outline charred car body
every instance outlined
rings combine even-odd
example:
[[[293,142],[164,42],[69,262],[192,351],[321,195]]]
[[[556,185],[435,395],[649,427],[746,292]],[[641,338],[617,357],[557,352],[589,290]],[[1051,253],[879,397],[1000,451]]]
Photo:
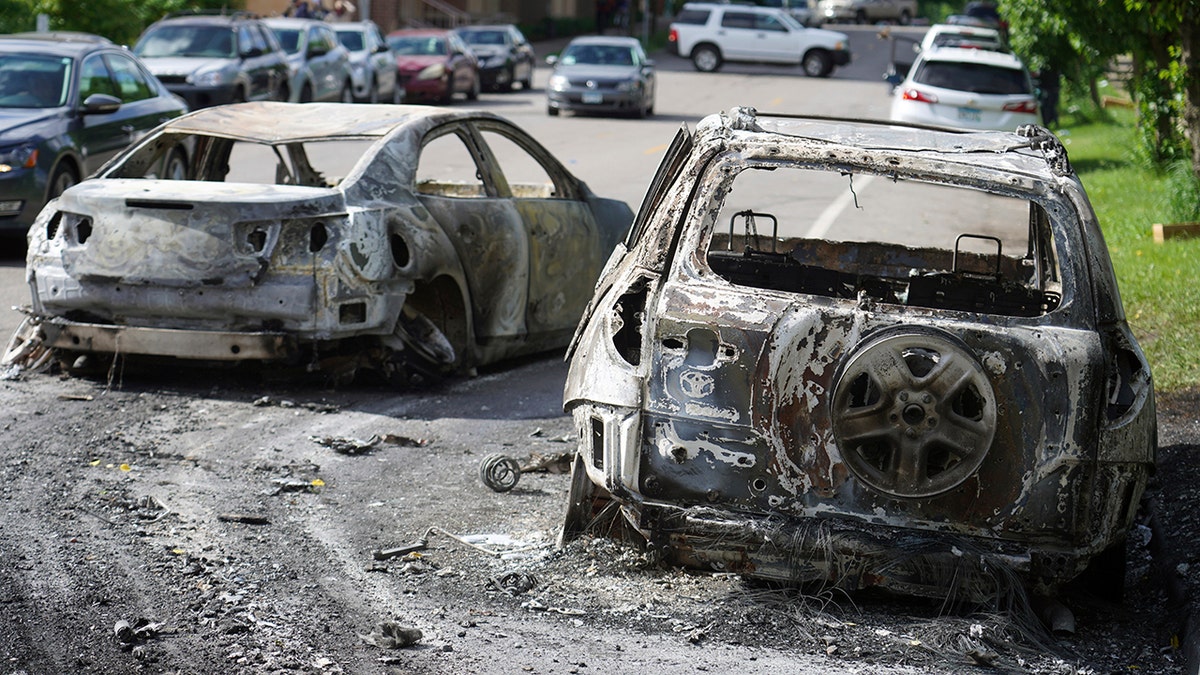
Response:
[[[30,231],[26,276],[32,295],[31,315],[14,340],[13,354],[39,341],[67,357],[88,353],[150,355],[225,361],[258,360],[301,363],[334,374],[371,366],[403,381],[415,372],[433,375],[564,345],[578,321],[604,260],[624,234],[633,215],[624,203],[597,197],[525,132],[493,114],[418,106],[260,103],[205,109],[167,124],[116,159],[97,178],[75,186],[45,208]],[[180,143],[193,147],[187,181],[142,179]]]
[[[703,119],[694,136],[681,130],[653,181],[628,238],[606,267],[573,345],[564,399],[580,437],[562,540],[566,541],[620,511],[629,526],[673,563],[795,583],[831,584],[850,590],[872,587],[918,596],[982,601],[1019,586],[1050,594],[1093,564],[1124,560],[1124,540],[1155,458],[1155,412],[1150,370],[1126,323],[1108,253],[1092,210],[1057,138],[1035,126],[1012,132],[961,132],[870,122],[758,115],[752,108]]]

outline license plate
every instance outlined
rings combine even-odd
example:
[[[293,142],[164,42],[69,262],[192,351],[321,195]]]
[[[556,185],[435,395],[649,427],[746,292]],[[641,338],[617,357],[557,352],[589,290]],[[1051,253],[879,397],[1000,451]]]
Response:
[[[958,119],[962,121],[975,122],[981,122],[981,110],[976,108],[964,107],[958,107]]]
[[[582,102],[585,104],[599,104],[603,102],[603,94],[592,92],[586,92],[582,94]]]

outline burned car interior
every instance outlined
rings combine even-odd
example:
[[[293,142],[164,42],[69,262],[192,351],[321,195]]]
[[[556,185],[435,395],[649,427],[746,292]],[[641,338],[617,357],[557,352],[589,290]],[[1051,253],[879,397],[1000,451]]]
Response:
[[[977,211],[950,210],[944,192],[968,189],[916,183],[917,195],[891,190],[854,195],[854,174],[841,175],[843,195],[849,197],[842,218],[833,223],[829,213],[811,213],[803,199],[788,199],[828,180],[825,173],[758,163],[738,172],[725,193],[708,248],[707,261],[714,273],[737,285],[782,291],[938,309],[982,312],[1034,318],[1054,309],[1061,300],[1061,286],[1047,211],[1036,202],[989,194],[971,195],[982,203]],[[768,211],[737,199],[743,185],[757,182],[750,193],[779,195]],[[953,240],[935,241],[928,237],[929,223],[952,223]],[[876,180],[899,182],[896,177],[870,176]]]

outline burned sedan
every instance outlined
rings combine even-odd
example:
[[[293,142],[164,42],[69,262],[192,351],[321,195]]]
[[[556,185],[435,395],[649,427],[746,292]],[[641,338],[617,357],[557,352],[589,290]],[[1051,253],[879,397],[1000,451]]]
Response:
[[[605,269],[573,345],[564,399],[579,436],[562,542],[600,525],[645,540],[671,563],[789,582],[981,602],[1020,587],[1048,595],[1087,570],[1120,584],[1125,538],[1154,461],[1156,446],[1154,397],[1149,367],[1125,320],[1107,250],[1087,197],[1057,138],[1036,126],[1013,132],[961,132],[874,122],[758,115],[753,109],[737,109],[680,131],[653,181],[629,236]]]
[[[337,375],[368,367],[400,382],[466,369],[503,358],[565,346],[590,296],[602,264],[627,230],[633,214],[625,203],[597,197],[531,137],[506,120],[488,113],[418,106],[260,103],[204,109],[170,122],[116,159],[98,177],[75,186],[45,208],[30,231],[26,276],[33,297],[28,320],[15,337],[10,357],[41,341],[69,362],[81,354],[169,356],[184,359],[294,363]],[[180,143],[192,148],[187,180],[146,180]]]

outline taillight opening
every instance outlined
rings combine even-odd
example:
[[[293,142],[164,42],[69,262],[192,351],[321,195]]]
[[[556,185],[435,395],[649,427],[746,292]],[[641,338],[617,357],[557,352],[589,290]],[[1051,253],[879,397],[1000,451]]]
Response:
[[[1004,105],[1002,109],[1009,112],[1028,114],[1035,114],[1039,111],[1036,101],[1030,99],[1028,100],[1011,102]]]
[[[910,88],[902,91],[902,100],[914,101],[928,103],[937,103],[938,99],[936,95],[924,92],[914,88]]]

